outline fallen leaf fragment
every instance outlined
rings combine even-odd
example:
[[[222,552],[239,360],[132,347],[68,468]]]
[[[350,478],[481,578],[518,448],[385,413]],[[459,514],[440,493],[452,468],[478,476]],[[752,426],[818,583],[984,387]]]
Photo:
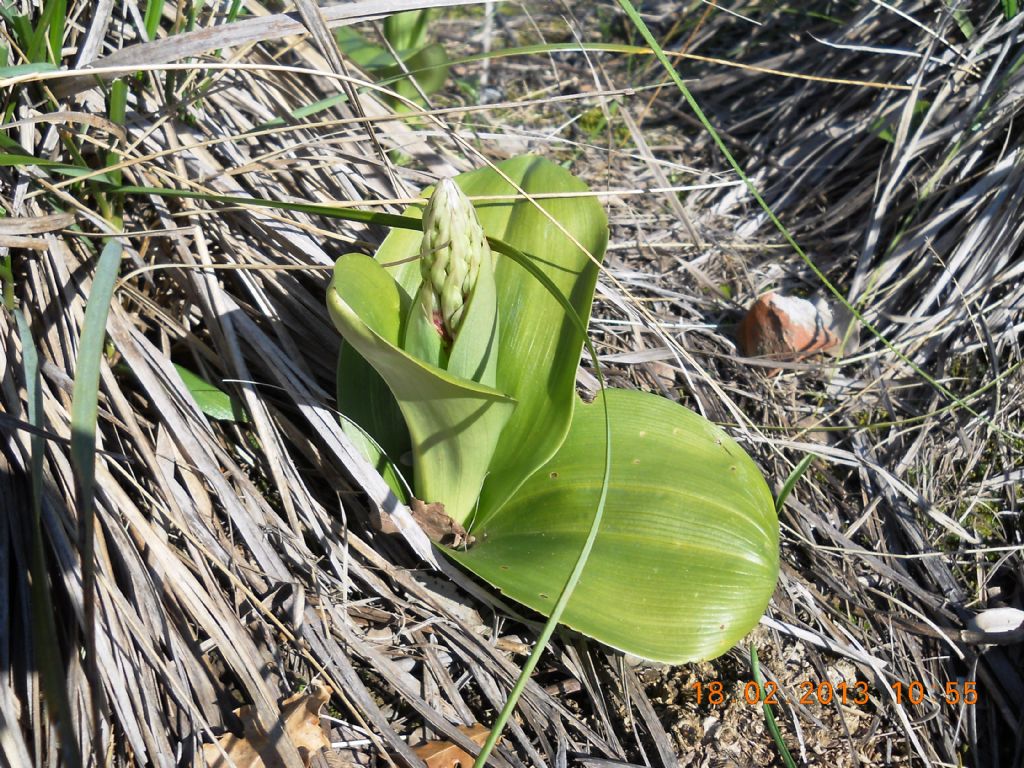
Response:
[[[241,737],[231,733],[223,734],[218,740],[218,744],[205,744],[203,748],[205,762],[209,768],[229,768],[233,763],[236,768],[281,768],[282,764],[276,750],[259,724],[251,707],[245,706],[235,711],[243,724],[243,733]],[[309,692],[300,692],[281,702],[281,726],[298,751],[307,767],[313,755],[330,746],[330,740],[320,724],[320,710],[330,697],[331,691],[330,687],[313,684]]]
[[[218,745],[210,744],[203,744],[203,755],[206,765],[212,768],[227,768],[233,764],[237,768],[262,768],[265,764],[260,754],[260,749],[265,747],[266,736],[253,740],[253,734],[249,733],[241,737],[231,733],[226,733],[218,738]],[[236,712],[244,719],[243,710],[248,709],[244,707]]]
[[[446,740],[429,741],[414,749],[415,754],[422,759],[428,768],[470,768],[473,764],[474,758],[452,742]],[[477,744],[483,746],[491,731],[479,723],[472,726],[459,726],[458,730]]]
[[[443,503],[425,503],[418,499],[413,499],[410,505],[412,515],[432,542],[454,548],[469,547],[475,542],[475,538],[469,534],[462,526],[447,514]]]

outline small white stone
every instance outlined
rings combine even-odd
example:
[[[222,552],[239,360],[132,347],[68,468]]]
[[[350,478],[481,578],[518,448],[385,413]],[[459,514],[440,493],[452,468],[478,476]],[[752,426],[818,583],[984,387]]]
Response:
[[[984,610],[967,621],[967,629],[994,635],[1009,633],[1024,629],[1024,611],[1015,608],[1004,607]]]

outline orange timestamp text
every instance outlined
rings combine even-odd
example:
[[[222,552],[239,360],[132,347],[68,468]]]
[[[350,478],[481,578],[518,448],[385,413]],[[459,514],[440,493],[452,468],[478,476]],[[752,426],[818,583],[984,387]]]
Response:
[[[898,704],[921,704],[927,700],[946,705],[975,705],[978,701],[978,693],[975,680],[947,681],[943,687],[933,687],[916,680],[911,682],[895,681],[890,683],[891,698]],[[834,702],[844,705],[864,706],[871,702],[872,696],[869,684],[863,680],[854,683],[804,680],[797,684],[795,694],[802,705],[828,705]],[[742,684],[742,699],[748,704],[779,704],[780,686],[773,681],[758,682],[751,680]],[[715,706],[724,704],[731,694],[722,681],[713,680],[705,682],[698,681],[689,685],[696,693],[696,704],[706,703]]]

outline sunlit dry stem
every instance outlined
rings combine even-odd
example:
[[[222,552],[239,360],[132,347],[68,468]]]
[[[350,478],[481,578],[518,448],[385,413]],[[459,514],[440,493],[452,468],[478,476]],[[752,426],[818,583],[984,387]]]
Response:
[[[472,204],[455,182],[445,178],[437,186],[425,209],[423,219],[423,237],[420,248],[421,270],[423,281],[419,294],[419,302],[447,344],[455,339],[461,325],[465,310],[474,290],[482,260],[492,258],[489,246]]]

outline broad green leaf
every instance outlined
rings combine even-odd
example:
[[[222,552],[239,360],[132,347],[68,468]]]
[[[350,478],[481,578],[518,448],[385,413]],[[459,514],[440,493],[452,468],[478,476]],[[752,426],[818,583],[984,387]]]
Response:
[[[614,461],[602,526],[587,565],[563,617],[563,623],[609,645],[646,658],[673,663],[713,657],[726,651],[758,621],[773,591],[778,571],[778,527],[772,497],[756,465],[727,434],[690,410],[651,394],[607,389]],[[602,466],[603,414],[599,404],[577,404],[569,435],[554,457],[529,479],[499,511],[473,530],[478,542],[469,550],[449,552],[453,558],[516,600],[546,614],[567,578],[588,532],[600,490]]]
[[[406,473],[411,467],[405,456],[411,452],[409,432],[395,396],[377,371],[351,344],[343,340],[338,361],[337,384],[337,406],[343,417],[342,428],[362,451],[366,459],[377,468],[399,498],[406,499],[405,491],[397,476],[399,472]],[[393,283],[385,286],[379,300],[379,307],[393,313],[373,313],[375,329],[389,345],[398,346],[401,333],[400,318],[407,316],[411,302],[409,296]],[[371,435],[376,444],[366,438]],[[371,303],[371,311],[377,308]]]
[[[453,376],[414,357],[398,347],[402,301],[400,287],[375,260],[360,254],[351,254],[338,259],[327,299],[333,320],[349,344],[375,368],[394,395],[409,430],[414,456],[415,490],[426,501],[444,503],[447,514],[462,524],[475,512],[481,486],[501,431],[516,405],[514,399],[493,388]]]
[[[556,298],[532,276],[510,259],[502,259],[495,270],[502,331],[496,387],[515,396],[520,403],[497,450],[481,500],[481,510],[496,510],[524,479],[550,458],[562,442],[570,423],[575,396],[575,379],[584,337]],[[594,197],[568,197],[493,203],[483,203],[477,208],[485,231],[538,258],[535,263],[574,308],[584,328],[588,322],[600,261],[603,257],[608,235],[607,219],[599,202]],[[542,158],[527,156],[500,164],[499,168],[529,194],[587,193],[587,186],[561,167]],[[468,175],[463,188],[470,196],[517,194],[510,184],[488,172]],[[538,424],[546,425],[542,432],[536,429]]]
[[[189,392],[201,411],[208,417],[212,419],[236,422],[245,420],[244,413],[240,403],[230,395],[183,366],[175,364],[175,368]]]
[[[342,429],[362,452],[364,456],[382,475],[398,498],[408,501],[405,489],[397,474],[411,475],[411,444],[407,427],[395,397],[375,369],[347,342],[343,342],[338,360],[337,385],[337,406],[342,416]]]
[[[432,14],[430,10],[425,9],[394,14],[385,19],[383,27],[386,38],[396,50],[402,51],[420,48],[425,44],[427,31]]]
[[[408,53],[400,53],[405,70],[415,79],[424,93],[429,96],[441,90],[447,81],[449,70],[449,59],[443,46],[434,43]],[[388,85],[403,97],[418,103],[422,101],[418,92],[402,68],[396,63],[379,69],[376,73],[381,77],[381,85]]]

